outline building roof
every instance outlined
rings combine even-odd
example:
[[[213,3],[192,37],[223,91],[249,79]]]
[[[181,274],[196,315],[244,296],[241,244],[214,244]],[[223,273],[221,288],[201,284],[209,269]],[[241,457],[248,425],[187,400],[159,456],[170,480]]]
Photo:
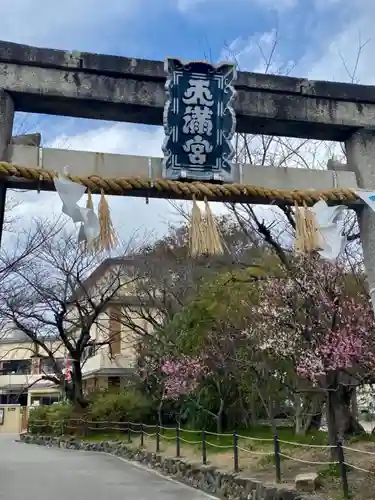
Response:
[[[106,258],[82,283],[81,287],[78,287],[71,299],[73,301],[79,297],[80,293],[80,288],[87,289],[94,285],[99,279],[103,277],[108,270],[114,267],[119,265],[128,266],[134,265],[136,256],[127,256],[123,257]]]
[[[34,341],[31,338],[23,332],[15,327],[13,328],[8,327],[0,333],[0,344],[15,344],[30,343]],[[59,336],[44,336],[42,341],[54,341],[59,339]]]
[[[0,343],[13,343],[26,342],[30,342],[30,339],[25,333],[18,329],[14,328],[15,329],[11,329],[7,330],[3,333],[2,334],[0,338]]]

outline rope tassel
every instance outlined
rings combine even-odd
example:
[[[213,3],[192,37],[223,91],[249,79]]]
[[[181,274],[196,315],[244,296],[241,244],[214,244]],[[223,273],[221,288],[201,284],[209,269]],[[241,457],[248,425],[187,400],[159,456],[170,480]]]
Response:
[[[189,236],[189,251],[192,258],[204,255],[222,255],[224,252],[222,241],[219,230],[209,205],[207,198],[205,198],[205,213],[204,218],[197,203],[195,196],[193,196],[193,205],[191,214]]]
[[[321,241],[319,227],[314,213],[307,207],[306,203],[303,204],[303,208],[298,206],[297,202],[295,202],[295,222],[296,226],[295,241],[295,250],[304,253],[310,253],[321,249]]]
[[[190,219],[189,238],[189,252],[192,258],[199,256],[207,254],[207,246],[205,240],[205,231],[204,222],[201,211],[197,203],[195,196],[193,196],[193,203],[191,215]]]
[[[214,218],[209,204],[207,198],[205,198],[205,217],[206,221],[205,228],[206,234],[207,254],[212,255],[222,255],[224,252],[221,236],[216,222]]]
[[[88,195],[87,199],[86,208],[91,209],[95,208],[93,206],[92,194],[90,189],[88,189]]]
[[[101,192],[101,196],[98,208],[98,213],[100,228],[100,232],[99,236],[96,241],[96,246],[98,250],[110,251],[115,248],[118,244],[118,237],[113,225],[110,212],[109,206],[104,194],[104,190],[102,188]]]

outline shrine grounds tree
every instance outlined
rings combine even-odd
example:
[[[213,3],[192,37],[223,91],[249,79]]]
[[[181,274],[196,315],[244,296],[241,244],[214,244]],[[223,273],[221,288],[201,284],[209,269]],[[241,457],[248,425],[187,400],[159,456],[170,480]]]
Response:
[[[82,386],[82,371],[88,348],[98,349],[106,345],[110,347],[114,339],[104,319],[108,317],[108,309],[113,300],[118,300],[124,290],[132,284],[137,278],[126,265],[114,265],[97,281],[88,278],[103,262],[103,256],[90,254],[78,246],[76,234],[69,234],[61,225],[58,231],[51,231],[51,227],[44,223],[38,226],[38,244],[28,256],[27,261],[23,260],[21,265],[14,265],[9,268],[2,281],[0,301],[0,317],[4,331],[16,329],[28,337],[38,353],[52,368],[52,373],[41,374],[40,379],[49,381],[60,387],[70,401],[80,407],[85,407],[87,403]],[[66,381],[64,366],[59,361],[62,355],[70,359],[71,381]],[[91,335],[94,325],[100,333],[100,340],[96,341]],[[14,250],[13,261],[17,262],[17,254],[21,260],[22,250]],[[134,249],[130,241],[123,254],[131,253]]]
[[[195,406],[195,414],[205,414],[216,422],[218,433],[223,429],[223,421],[233,417],[237,425],[247,425],[247,416],[255,410],[251,402],[257,401],[274,426],[276,413],[286,400],[299,400],[308,407],[308,403],[327,400],[329,437],[332,444],[348,436],[365,432],[352,413],[351,405],[353,392],[357,386],[373,382],[375,351],[375,325],[371,307],[362,291],[362,277],[354,275],[341,266],[324,263],[315,258],[309,259],[295,258],[293,274],[279,266],[241,270],[221,273],[202,282],[195,297],[183,306],[163,328],[163,344],[148,347],[142,368],[144,377],[156,387],[164,400],[178,401],[185,409]],[[306,429],[314,428],[314,422],[311,418]]]
[[[308,392],[307,381],[311,384],[310,391],[326,396],[328,429],[331,444],[335,444],[338,438],[343,439],[351,435],[364,433],[364,429],[360,426],[352,412],[351,404],[354,390],[365,383],[372,383],[375,355],[375,325],[373,311],[363,286],[364,276],[354,276],[351,271],[339,264],[331,264],[312,257],[299,257],[293,270],[278,280],[266,280],[260,284],[259,290],[260,304],[258,312],[260,318],[257,329],[264,341],[268,362],[275,367],[286,362],[291,363],[295,374],[295,378],[305,382],[305,387],[294,387],[295,392],[300,393]]]
[[[211,421],[215,422],[216,432],[221,433],[224,429],[224,420],[233,419],[233,426],[246,424],[249,394],[254,389],[264,391],[268,382],[254,385],[255,378],[252,369],[255,363],[259,366],[260,358],[256,353],[257,344],[249,333],[254,326],[252,319],[254,306],[257,302],[257,281],[264,279],[266,272],[256,267],[244,270],[224,272],[201,283],[198,293],[165,328],[166,337],[172,339],[177,331],[175,348],[160,358],[160,369],[166,400],[180,400],[185,412],[190,413],[190,417],[202,424]],[[232,417],[228,412],[232,407]]]
[[[205,278],[213,276],[220,270],[241,269],[263,263],[265,258],[261,240],[249,242],[236,223],[226,216],[217,221],[228,252],[222,256],[193,259],[189,257],[188,224],[183,223],[179,226],[170,230],[168,234],[151,245],[146,246],[134,258],[134,265],[137,271],[139,279],[136,284],[136,291],[137,301],[135,305],[124,305],[122,309],[123,322],[141,338],[150,334],[150,329],[159,330],[191,299],[196,295],[200,281]]]
[[[160,419],[163,406],[176,400],[175,394],[170,398],[169,384],[178,375],[164,372],[177,366],[181,369],[178,385],[185,394],[192,418],[201,414],[214,421],[217,428],[222,429],[222,418],[227,408],[227,397],[234,397],[237,403],[241,401],[238,391],[233,391],[233,384],[222,385],[216,369],[216,377],[210,377],[210,387],[205,386],[205,391],[200,391],[199,398],[189,390],[184,391],[182,379],[189,385],[188,378],[183,375],[193,370],[194,378],[198,378],[194,368],[189,361],[176,358],[176,353],[188,354],[187,346],[191,344],[191,352],[195,352],[199,358],[200,352],[193,338],[187,339],[185,333],[177,326],[180,316],[186,317],[185,307],[190,312],[186,314],[192,319],[190,304],[199,304],[199,295],[201,287],[220,274],[228,273],[224,289],[233,291],[231,284],[232,279],[236,282],[235,272],[249,272],[249,268],[256,275],[263,275],[263,266],[271,266],[275,260],[264,246],[259,238],[249,242],[235,222],[224,216],[218,222],[228,252],[223,257],[191,259],[188,256],[188,235],[187,226],[183,225],[175,230],[151,247],[144,250],[137,263],[140,278],[136,284],[138,303],[137,307],[123,306],[122,318],[126,326],[137,334],[139,359],[139,373],[149,394],[156,400]],[[224,356],[225,348],[231,347],[233,353],[235,343],[230,343],[225,332],[227,325],[223,319],[224,309],[218,316],[218,326],[221,320],[221,346],[220,355],[228,362],[228,355]],[[219,341],[210,336],[210,371],[214,363],[214,351],[218,357]],[[209,303],[213,298],[208,289],[205,293],[205,305],[209,308]],[[238,294],[232,293],[232,308],[238,307],[233,300],[238,298]],[[242,382],[241,394],[248,390]],[[237,370],[236,375],[243,381],[242,373]],[[224,364],[220,376],[224,377]],[[208,373],[206,365],[203,373]],[[245,421],[247,415],[242,412]],[[204,319],[200,325],[206,324]]]

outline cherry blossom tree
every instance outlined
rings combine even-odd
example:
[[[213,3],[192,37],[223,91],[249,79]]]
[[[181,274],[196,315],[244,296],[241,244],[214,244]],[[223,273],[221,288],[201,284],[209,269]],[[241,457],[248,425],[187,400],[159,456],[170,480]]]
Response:
[[[162,373],[166,376],[165,385],[165,394],[167,399],[177,400],[179,397],[190,394],[196,390],[203,376],[208,374],[209,372],[202,359],[198,357],[190,357],[184,356],[179,359],[168,359],[164,361],[161,367]]]
[[[296,376],[309,381],[316,390],[322,390],[327,394],[328,422],[330,437],[332,441],[363,430],[355,420],[350,409],[351,398],[354,388],[372,379],[375,367],[374,344],[374,318],[371,305],[362,285],[361,279],[355,277],[339,264],[335,265],[320,260],[314,257],[300,257],[293,269],[284,277],[268,279],[260,284],[260,305],[256,312],[260,316],[259,327],[260,334],[263,339],[263,348],[268,354],[270,360],[276,364],[283,360],[292,361]]]
[[[160,427],[164,424],[162,416],[163,408],[167,402],[180,407],[181,400],[192,395],[198,388],[204,377],[209,374],[209,370],[205,364],[203,359],[197,356],[190,356],[182,355],[174,357],[170,356],[158,359],[154,356],[149,356],[145,352],[143,358],[139,360],[138,375],[143,382],[146,390],[154,399],[157,403],[158,419]]]

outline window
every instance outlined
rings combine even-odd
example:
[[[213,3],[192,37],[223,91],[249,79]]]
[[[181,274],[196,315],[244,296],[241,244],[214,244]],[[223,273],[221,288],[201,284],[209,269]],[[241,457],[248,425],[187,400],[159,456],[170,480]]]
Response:
[[[22,360],[14,360],[4,361],[2,362],[1,373],[2,375],[19,374],[31,374],[31,359],[24,359]]]
[[[121,381],[120,377],[116,377],[109,377],[108,380],[108,388],[109,390],[114,389],[120,389]]]
[[[51,395],[33,396],[31,398],[31,405],[51,405],[55,403],[58,403],[61,399],[59,395],[57,394],[49,394]]]
[[[41,373],[43,373],[52,374],[56,372],[56,369],[53,360],[50,358],[42,358],[41,361]],[[64,358],[56,358],[55,361],[58,366],[58,370],[62,371],[65,366],[65,362]]]
[[[51,405],[60,401],[60,399],[59,395],[45,395],[40,398],[40,405]]]

